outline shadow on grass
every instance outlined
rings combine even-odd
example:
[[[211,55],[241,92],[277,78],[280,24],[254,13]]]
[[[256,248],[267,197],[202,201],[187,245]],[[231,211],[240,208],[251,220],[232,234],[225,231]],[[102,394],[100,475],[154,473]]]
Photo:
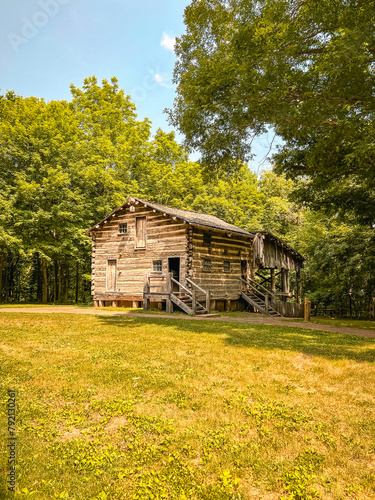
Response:
[[[171,338],[176,329],[182,333],[193,334],[219,335],[223,337],[223,342],[226,346],[235,347],[248,347],[269,350],[278,349],[293,352],[299,352],[306,355],[321,356],[330,359],[347,359],[359,362],[368,362],[373,363],[375,359],[375,343],[374,339],[365,338],[335,333],[282,326],[278,326],[262,324],[255,324],[195,321],[181,319],[145,318],[137,318],[105,316],[99,316],[98,318],[104,325],[122,328],[150,325],[150,326],[171,328]]]

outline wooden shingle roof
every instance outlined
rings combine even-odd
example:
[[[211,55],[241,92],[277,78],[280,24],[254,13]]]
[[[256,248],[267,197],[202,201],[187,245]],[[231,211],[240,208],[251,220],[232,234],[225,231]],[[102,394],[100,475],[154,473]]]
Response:
[[[125,208],[130,205],[137,204],[141,204],[154,210],[170,216],[184,221],[189,224],[202,227],[209,229],[214,229],[243,235],[248,237],[253,238],[254,234],[248,232],[241,228],[239,228],[222,220],[217,217],[210,215],[181,209],[177,209],[138,198],[128,198],[127,202],[118,208],[90,229],[88,233],[97,229],[106,221],[115,216]]]

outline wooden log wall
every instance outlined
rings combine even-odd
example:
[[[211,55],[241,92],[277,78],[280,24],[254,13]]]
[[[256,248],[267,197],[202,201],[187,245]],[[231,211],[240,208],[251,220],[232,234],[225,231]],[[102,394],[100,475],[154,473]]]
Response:
[[[223,300],[239,300],[241,288],[241,283],[239,279],[241,276],[241,260],[246,260],[249,267],[251,263],[251,240],[247,237],[232,233],[230,237],[222,231],[209,230],[193,227],[188,234],[188,247],[190,251],[189,256],[189,273],[192,280],[204,289],[212,291],[212,301]],[[203,269],[205,259],[211,260],[211,271],[208,272]],[[203,236],[205,232],[211,233],[211,244],[208,244],[203,241]],[[230,265],[230,272],[224,272],[224,261],[229,261]]]
[[[128,206],[100,228],[93,232],[92,290],[95,300],[130,301],[143,300],[144,275],[153,270],[153,261],[162,259],[162,268],[163,272],[168,272],[168,257],[180,257],[180,280],[186,276],[187,261],[186,257],[187,239],[187,226],[184,222],[153,210],[140,204],[135,204],[133,213]],[[136,217],[146,217],[146,247],[142,249],[135,249],[135,233]],[[106,290],[107,266],[107,260],[116,260],[116,290]],[[127,223],[127,234],[119,234],[119,224]]]

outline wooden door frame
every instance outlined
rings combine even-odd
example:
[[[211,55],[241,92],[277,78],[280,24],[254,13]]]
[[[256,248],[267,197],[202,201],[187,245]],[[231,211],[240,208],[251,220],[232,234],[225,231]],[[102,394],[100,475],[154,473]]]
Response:
[[[168,272],[171,272],[170,267],[170,259],[179,259],[179,268],[178,279],[177,281],[181,282],[181,256],[168,256],[167,259],[167,266]],[[173,285],[177,286],[174,282]]]

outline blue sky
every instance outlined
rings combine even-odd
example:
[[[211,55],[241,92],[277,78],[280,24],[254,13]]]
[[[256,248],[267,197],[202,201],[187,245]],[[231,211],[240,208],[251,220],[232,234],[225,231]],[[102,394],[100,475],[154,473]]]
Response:
[[[103,78],[110,79],[113,75],[118,78],[119,84],[136,104],[138,117],[142,119],[147,116],[152,122],[154,131],[160,127],[164,130],[173,130],[168,124],[164,109],[173,106],[174,88],[171,81],[175,58],[173,51],[173,39],[184,32],[183,13],[189,0],[134,0],[14,0],[0,3],[0,93],[13,89],[17,95],[42,97],[48,100],[70,99],[69,85],[81,86],[85,77],[96,75],[99,81]],[[257,156],[251,167],[256,171],[262,158],[266,155],[272,137],[263,137],[256,142],[254,150]]]

